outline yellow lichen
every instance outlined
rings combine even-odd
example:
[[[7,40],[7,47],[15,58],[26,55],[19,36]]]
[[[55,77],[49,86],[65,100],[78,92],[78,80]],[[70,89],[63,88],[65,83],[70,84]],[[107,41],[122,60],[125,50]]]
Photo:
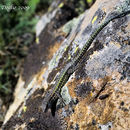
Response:
[[[68,60],[72,59],[71,58],[71,55],[69,53]]]
[[[74,53],[76,53],[79,47],[76,47]]]
[[[93,93],[91,91],[90,94],[91,98],[93,95]]]
[[[58,61],[59,57],[60,56],[56,56],[56,63]]]
[[[27,108],[27,106],[24,106],[23,109],[24,112],[26,112]]]
[[[98,16],[95,16],[92,21],[92,24],[96,21],[97,17]]]
[[[92,3],[94,1],[92,0],[86,0],[87,3]]]
[[[65,5],[64,4],[63,2],[61,3],[60,3],[58,7],[61,8]]]
[[[39,37],[36,37],[36,44],[39,44]]]
[[[74,42],[74,44],[77,44],[77,42]]]
[[[64,51],[66,51],[68,47],[68,44],[64,49]]]

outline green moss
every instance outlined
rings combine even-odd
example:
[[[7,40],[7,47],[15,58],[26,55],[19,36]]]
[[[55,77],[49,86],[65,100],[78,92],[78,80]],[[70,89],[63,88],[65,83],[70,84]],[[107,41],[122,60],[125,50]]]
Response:
[[[63,26],[62,31],[66,33],[67,34],[69,34],[73,27],[77,25],[80,19],[80,17],[76,18],[75,18],[70,21]]]

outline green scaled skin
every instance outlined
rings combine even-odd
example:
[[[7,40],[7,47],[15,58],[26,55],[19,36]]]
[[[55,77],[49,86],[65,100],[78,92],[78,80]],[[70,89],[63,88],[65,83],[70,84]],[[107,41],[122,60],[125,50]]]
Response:
[[[70,63],[66,65],[66,66],[61,73],[58,79],[58,81],[55,86],[51,91],[46,93],[44,98],[43,101],[42,107],[44,112],[46,112],[50,107],[52,115],[53,116],[55,116],[56,106],[58,99],[62,99],[63,100],[60,95],[60,94],[62,88],[66,83],[69,79],[72,74],[77,70],[79,65],[82,60],[82,59],[86,52],[89,48],[96,37],[103,28],[111,21],[118,18],[124,17],[126,15],[130,14],[130,10],[126,10],[128,11],[125,11],[114,16],[112,16],[106,20],[98,27],[94,31],[86,43],[83,47],[81,51],[80,51],[78,56]]]

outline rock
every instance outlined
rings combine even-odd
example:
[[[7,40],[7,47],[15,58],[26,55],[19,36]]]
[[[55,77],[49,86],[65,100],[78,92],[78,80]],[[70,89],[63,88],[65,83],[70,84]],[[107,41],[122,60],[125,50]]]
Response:
[[[60,130],[64,129],[75,130],[95,130],[99,129],[106,130],[108,129],[117,130],[123,129],[126,130],[130,129],[130,115],[129,108],[130,110],[129,94],[130,90],[129,86],[130,74],[130,61],[129,63],[130,51],[129,53],[130,47],[129,45],[130,41],[130,16],[128,15],[124,17],[111,21],[98,35],[89,49],[86,53],[83,61],[76,72],[74,73],[65,85],[62,90],[62,95],[65,100],[67,104],[64,108],[61,104],[60,99],[57,104],[57,109],[55,117],[52,116],[50,110],[45,113],[42,110],[42,102],[45,96],[45,91],[49,91],[53,87],[55,83],[56,77],[65,66],[69,62],[76,56],[91,35],[95,28],[100,24],[110,15],[114,14],[117,9],[119,11],[123,8],[130,7],[129,0],[122,1],[118,0],[111,1],[107,0],[102,1],[98,0],[91,8],[83,13],[78,19],[75,25],[71,24],[71,29],[67,29],[67,35],[57,32],[56,36],[61,37],[62,34],[63,39],[59,41],[58,48],[56,43],[57,39],[45,32],[46,36],[40,38],[43,43],[48,35],[49,35],[49,38],[55,38],[49,43],[53,43],[53,56],[51,52],[50,58],[46,58],[44,66],[40,65],[39,70],[31,77],[29,73],[29,77],[31,78],[28,83],[24,84],[24,91],[19,102],[14,110],[14,113],[10,117],[6,118],[2,128],[5,130],[20,129],[52,130]],[[21,88],[19,82],[17,85],[20,92]],[[50,54],[47,50],[46,52],[46,56]],[[16,96],[16,99],[19,94],[17,90]],[[46,48],[51,46],[45,42],[46,45],[49,45]],[[60,30],[64,29],[61,25]],[[12,112],[8,111],[7,115]],[[32,71],[30,68],[28,71]],[[41,64],[43,62],[38,62]]]
[[[3,103],[2,99],[0,97],[0,128],[2,126],[4,119],[4,117],[6,113],[7,109],[5,105]]]

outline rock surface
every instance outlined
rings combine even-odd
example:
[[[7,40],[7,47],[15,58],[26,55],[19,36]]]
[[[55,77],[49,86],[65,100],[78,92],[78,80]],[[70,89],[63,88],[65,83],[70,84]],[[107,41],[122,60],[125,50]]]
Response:
[[[79,68],[71,77],[67,83],[64,87],[62,91],[62,95],[65,100],[68,104],[64,107],[60,108],[60,100],[57,106],[59,105],[59,108],[56,113],[55,117],[52,117],[50,110],[45,113],[42,110],[42,102],[44,98],[45,90],[52,87],[54,83],[54,78],[63,67],[75,57],[86,42],[89,37],[98,24],[102,23],[105,19],[110,13],[115,11],[118,6],[122,4],[124,5],[125,1],[130,2],[127,0],[122,1],[118,0],[109,1],[111,0],[98,0],[92,7],[76,19],[71,21],[63,27],[60,27],[57,33],[54,33],[54,28],[52,33],[57,35],[51,35],[47,34],[42,37],[43,33],[40,37],[41,40],[39,44],[43,44],[42,46],[45,50],[45,54],[44,65],[41,65],[43,61],[39,62],[41,64],[38,71],[33,74],[29,72],[28,76],[30,80],[25,83],[22,76],[19,80],[15,94],[15,100],[8,112],[2,129],[7,130],[19,129],[30,130],[66,130],[64,129],[73,130],[96,130],[100,129],[105,130],[129,130],[130,128],[130,99],[129,101],[130,93],[130,50],[130,15],[115,20],[109,23],[99,34],[96,38],[84,57],[84,61]],[[53,40],[46,42],[48,38]],[[35,58],[32,60],[35,62]],[[49,32],[50,29],[47,28]],[[61,29],[63,31],[61,34]],[[27,71],[27,67],[25,70]],[[73,104],[72,99],[74,102]]]

